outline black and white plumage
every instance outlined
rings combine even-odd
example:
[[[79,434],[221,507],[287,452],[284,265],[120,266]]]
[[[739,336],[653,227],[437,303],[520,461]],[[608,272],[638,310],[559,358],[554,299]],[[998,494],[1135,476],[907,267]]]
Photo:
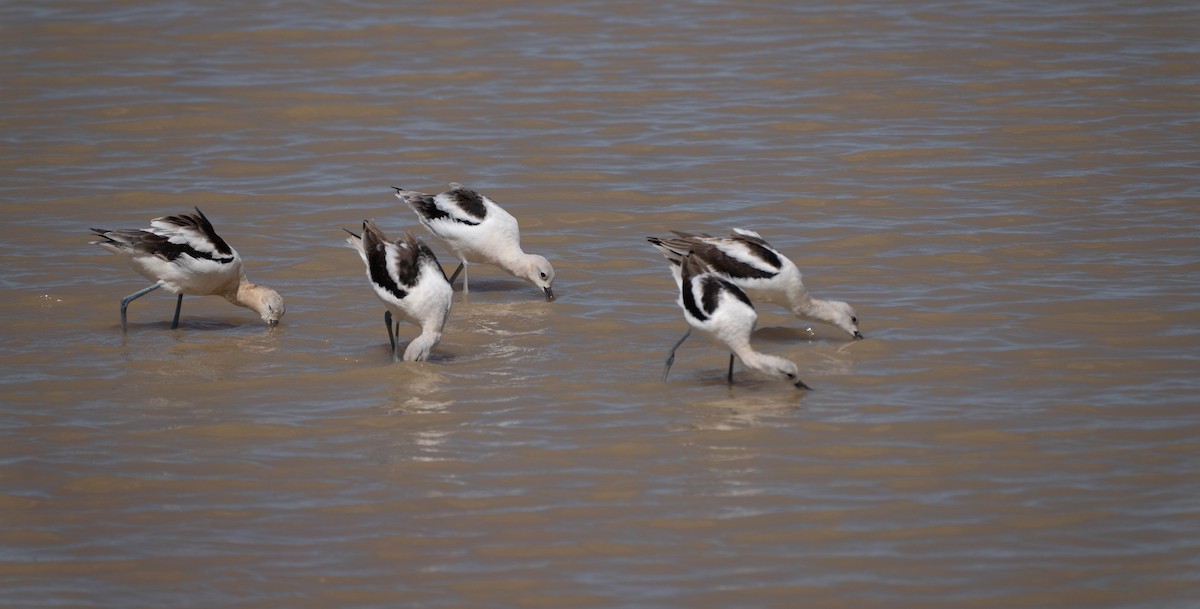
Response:
[[[673,275],[678,285],[680,278],[681,262],[690,252],[708,269],[743,289],[754,302],[769,302],[783,306],[799,319],[830,324],[839,328],[855,339],[863,339],[854,309],[846,302],[813,298],[803,284],[801,273],[793,262],[770,245],[756,232],[743,229],[734,229],[730,237],[714,237],[673,231],[675,238],[646,238],[671,262]]]
[[[542,290],[547,300],[554,300],[552,288],[555,275],[553,267],[544,256],[526,253],[521,249],[519,225],[514,217],[489,198],[457,183],[450,183],[450,189],[435,196],[394,187],[397,196],[413,209],[422,224],[445,244],[461,263],[449,279],[452,283],[460,272],[464,272],[463,291],[469,291],[466,267],[475,262],[491,264],[518,278],[526,279]]]
[[[677,349],[690,335],[692,330],[698,330],[707,338],[731,351],[727,382],[732,383],[733,364],[735,355],[749,368],[769,377],[785,380],[802,389],[810,388],[798,378],[798,367],[789,360],[755,351],[749,342],[757,320],[757,314],[747,295],[737,286],[707,269],[698,257],[686,254],[680,262],[680,294],[677,301],[691,329],[673,346],[664,366],[663,380],[667,379]]]
[[[196,213],[160,217],[151,221],[149,228],[114,230],[92,228],[92,232],[101,239],[90,242],[127,259],[136,271],[156,283],[121,300],[121,324],[123,332],[127,331],[126,309],[131,301],[160,287],[178,295],[172,328],[177,328],[183,295],[219,295],[235,305],[252,309],[273,328],[286,311],[279,293],[269,288],[251,283],[247,280],[240,255],[218,235],[207,218],[196,207]]]
[[[445,323],[450,313],[453,293],[450,283],[431,249],[409,232],[392,243],[371,219],[363,222],[363,231],[361,235],[348,231],[347,243],[358,252],[366,267],[367,278],[376,294],[387,308],[385,318],[394,359],[397,357],[398,320],[393,332],[392,314],[421,328],[421,334],[409,343],[403,354],[403,361],[424,361],[441,339]]]

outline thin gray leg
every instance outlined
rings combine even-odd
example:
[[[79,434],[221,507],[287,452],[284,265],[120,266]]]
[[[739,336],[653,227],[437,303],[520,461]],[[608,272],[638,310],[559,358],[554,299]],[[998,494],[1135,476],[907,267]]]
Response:
[[[396,321],[394,324],[394,335],[396,339],[397,345],[393,350],[393,362],[399,362],[402,358],[402,354],[398,353],[399,343],[399,334],[400,322]]]
[[[735,355],[731,352],[730,356],[728,372],[727,377],[727,383],[731,386],[733,381],[734,359]]]
[[[125,297],[121,301],[120,314],[122,333],[127,333],[127,308],[130,302],[160,287],[162,287],[157,283]]]
[[[669,371],[674,362],[676,350],[690,335],[690,328],[673,346],[665,363],[662,380],[666,382]]]
[[[449,279],[449,283],[452,285],[458,276],[465,268],[465,264],[460,262],[460,263]]]
[[[183,294],[179,293],[177,300],[177,305],[175,310],[172,324],[170,329],[177,329],[179,322]]]
[[[393,330],[392,315],[390,310],[385,310],[384,318],[388,333],[393,359],[395,359],[396,353],[396,336]]]

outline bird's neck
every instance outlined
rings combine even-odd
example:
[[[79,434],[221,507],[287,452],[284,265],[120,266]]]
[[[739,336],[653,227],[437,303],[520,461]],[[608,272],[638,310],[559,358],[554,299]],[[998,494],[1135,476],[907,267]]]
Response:
[[[790,299],[790,307],[793,315],[809,321],[828,322],[835,318],[835,310],[831,301],[813,298],[806,291],[801,288],[800,293]]]
[[[403,358],[406,361],[422,361],[426,360],[434,345],[438,343],[442,336],[442,329],[433,325],[426,325],[423,329],[422,333],[410,342],[405,351]]]
[[[786,359],[776,356],[758,352],[748,348],[742,352],[736,352],[744,365],[747,368],[774,378],[781,378],[780,371],[787,365],[791,363]]]
[[[230,302],[237,306],[258,310],[257,305],[260,299],[259,296],[260,286],[252,283],[247,280],[245,274],[241,272],[237,284],[231,284],[222,295]]]
[[[522,277],[528,270],[532,263],[531,256],[523,251],[519,245],[514,244],[501,250],[496,253],[495,258],[497,265],[507,270],[511,273]]]

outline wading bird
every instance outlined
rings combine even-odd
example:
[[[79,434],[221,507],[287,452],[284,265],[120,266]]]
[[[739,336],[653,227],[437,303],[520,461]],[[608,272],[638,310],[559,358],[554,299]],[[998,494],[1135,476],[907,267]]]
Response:
[[[692,330],[698,330],[709,339],[731,351],[727,381],[732,385],[735,354],[746,367],[769,377],[785,380],[801,389],[810,389],[798,376],[797,366],[789,360],[755,351],[750,344],[750,337],[756,323],[757,315],[749,299],[741,289],[706,268],[699,258],[693,255],[685,255],[681,261],[680,295],[678,302],[690,327],[689,331],[673,346],[665,363],[663,377],[664,382],[674,361],[676,349],[690,336]]]
[[[771,246],[757,232],[735,228],[730,237],[714,237],[673,231],[675,238],[647,237],[648,241],[653,245],[670,261],[674,278],[679,284],[682,260],[690,253],[708,270],[737,285],[755,302],[771,302],[785,307],[795,316],[804,320],[829,324],[839,328],[855,339],[863,339],[854,309],[843,301],[814,299],[803,284],[801,272],[792,261]]]
[[[358,252],[366,267],[367,278],[376,294],[387,308],[384,317],[394,360],[398,359],[397,350],[399,322],[393,327],[393,313],[401,320],[409,321],[421,328],[421,334],[409,343],[403,354],[403,361],[425,361],[432,349],[440,340],[451,309],[452,288],[434,254],[429,247],[407,231],[401,238],[392,243],[372,220],[366,220],[361,235],[348,231],[347,243]]]
[[[182,299],[185,294],[197,296],[215,295],[223,297],[235,305],[252,309],[273,328],[285,312],[283,299],[272,289],[247,281],[240,255],[218,235],[207,218],[196,207],[196,213],[160,217],[151,221],[149,228],[113,230],[92,228],[92,232],[101,239],[90,242],[128,260],[136,272],[156,283],[122,299],[120,310],[122,332],[127,332],[127,308],[130,302],[158,288],[163,288],[178,296],[171,329],[178,327]]]
[[[453,181],[449,190],[433,196],[395,187],[396,195],[413,209],[422,224],[444,243],[461,263],[450,277],[451,284],[461,271],[464,275],[463,285],[464,293],[469,291],[466,267],[475,262],[491,264],[518,278],[526,279],[542,290],[547,300],[555,300],[552,289],[555,273],[549,261],[540,255],[524,253],[520,245],[518,220],[490,199]]]

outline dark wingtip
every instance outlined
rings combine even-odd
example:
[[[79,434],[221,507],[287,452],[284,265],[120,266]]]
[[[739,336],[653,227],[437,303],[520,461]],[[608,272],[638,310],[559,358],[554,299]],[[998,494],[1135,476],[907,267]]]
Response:
[[[690,250],[678,263],[684,276],[691,277],[705,273],[707,270],[703,262]]]

